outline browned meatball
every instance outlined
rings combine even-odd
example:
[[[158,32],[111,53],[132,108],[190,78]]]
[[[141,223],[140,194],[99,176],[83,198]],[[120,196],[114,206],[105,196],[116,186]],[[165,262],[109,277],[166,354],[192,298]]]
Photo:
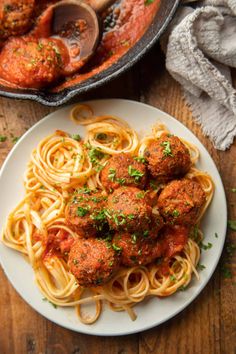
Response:
[[[74,242],[72,246],[69,254],[69,258],[68,262],[71,273],[76,277],[79,284],[84,287],[96,286],[101,285],[107,282],[118,268],[119,264],[119,252],[115,251],[106,241],[98,239],[79,239]]]
[[[163,190],[160,195],[158,199],[158,205],[160,212],[164,219],[168,223],[175,224],[179,224],[194,225],[196,222],[203,206],[206,200],[205,192],[203,190],[201,186],[198,182],[188,179],[183,179],[181,180],[175,180],[169,183]]]
[[[116,189],[113,194],[109,195],[108,200],[108,212],[109,216],[108,221],[111,228],[118,231],[136,232],[150,234],[157,233],[158,229],[162,226],[162,219],[159,215],[157,211],[153,212],[152,208],[149,204],[149,198],[146,197],[145,192],[137,188],[133,187],[121,187]]]
[[[188,172],[191,166],[190,154],[186,146],[182,143],[178,137],[165,133],[161,135],[161,137],[154,141],[150,143],[150,144],[145,152],[145,156],[148,162],[148,168],[153,178],[157,179],[161,182],[165,182],[175,178],[179,176],[182,176]]]
[[[161,244],[152,239],[139,236],[135,234],[125,233],[117,233],[113,239],[113,247],[117,248],[121,253],[121,263],[126,266],[144,265],[148,264],[152,262],[157,258],[161,256],[162,249]]]
[[[15,35],[21,35],[28,31],[33,23],[33,14],[34,10],[35,0],[2,0],[0,3],[0,39],[6,39],[10,36]]]
[[[0,70],[1,78],[20,87],[29,88],[39,88],[47,86],[59,79],[63,71],[63,63],[67,63],[67,51],[61,41],[54,39],[44,39],[38,40],[34,38],[21,37],[9,39],[3,48],[0,55]]]
[[[91,237],[95,236],[97,232],[102,230],[103,227],[106,222],[106,217],[104,209],[107,197],[102,195],[98,192],[81,189],[74,195],[72,199],[67,206],[65,211],[66,223],[76,232],[77,232],[79,237]]]
[[[113,156],[108,162],[104,168],[101,173],[101,181],[105,189],[110,193],[111,193],[116,189],[123,185],[128,186],[139,187],[137,188],[143,189],[145,186],[147,178],[147,173],[145,164],[141,162],[139,158],[135,158],[128,154],[121,153],[121,154]]]

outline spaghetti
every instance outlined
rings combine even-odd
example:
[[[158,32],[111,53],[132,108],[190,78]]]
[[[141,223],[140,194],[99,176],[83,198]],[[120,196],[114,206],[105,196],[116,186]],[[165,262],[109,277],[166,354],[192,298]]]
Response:
[[[137,318],[132,306],[141,302],[148,296],[169,296],[182,287],[186,287],[191,280],[193,272],[199,278],[196,268],[200,257],[199,243],[203,236],[198,227],[203,216],[212,199],[214,187],[211,177],[207,174],[197,169],[195,165],[199,157],[199,151],[195,146],[185,140],[181,139],[190,152],[192,167],[185,177],[199,182],[206,195],[206,200],[197,221],[193,238],[189,237],[184,249],[163,263],[154,262],[145,266],[121,267],[107,283],[100,286],[93,287],[88,290],[79,285],[74,275],[70,272],[67,253],[51,252],[47,247],[50,233],[55,232],[57,236],[64,232],[72,239],[77,239],[77,234],[67,224],[65,220],[65,210],[71,195],[75,190],[85,185],[92,189],[100,189],[102,194],[106,195],[100,176],[101,170],[111,157],[120,153],[143,156],[150,142],[169,131],[164,125],[158,124],[154,127],[151,134],[139,140],[137,133],[122,119],[112,116],[94,116],[92,108],[86,105],[79,105],[71,110],[71,118],[74,122],[87,128],[87,133],[82,142],[79,137],[74,138],[65,132],[58,131],[42,140],[33,151],[24,177],[25,197],[9,215],[2,236],[4,244],[26,255],[35,273],[36,282],[40,290],[49,301],[58,306],[75,306],[80,320],[84,323],[91,324],[97,320],[102,310],[102,302],[107,302],[113,311],[127,311],[132,319]],[[95,301],[96,309],[94,316],[89,318],[83,315],[82,305]],[[168,273],[163,271],[164,267],[168,267]]]

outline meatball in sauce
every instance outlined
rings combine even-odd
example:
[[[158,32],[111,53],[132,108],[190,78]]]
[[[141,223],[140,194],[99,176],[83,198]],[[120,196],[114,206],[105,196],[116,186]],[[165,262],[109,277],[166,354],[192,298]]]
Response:
[[[167,133],[163,133],[159,139],[152,141],[145,152],[145,156],[147,160],[148,164],[148,168],[152,177],[156,179],[160,182],[166,182],[175,178],[183,176],[188,172],[191,166],[190,154],[187,148],[181,141],[178,137],[171,135]]]
[[[142,189],[144,188],[147,180],[147,173],[145,164],[139,161],[139,159],[132,156],[128,154],[121,153],[112,157],[108,162],[104,168],[101,173],[101,181],[103,186],[109,193],[121,186],[125,186],[136,187]]]
[[[112,248],[110,244],[103,240],[89,238],[91,239],[79,239],[74,242],[71,248],[69,255],[69,259],[68,263],[70,271],[76,278],[79,284],[84,287],[88,287],[101,285],[107,282],[119,267],[119,253]]]
[[[102,195],[95,191],[88,191],[81,189],[75,194],[67,206],[65,211],[66,221],[67,225],[71,227],[77,233],[79,237],[92,237],[96,235],[98,231],[101,231],[103,227],[106,222],[106,216],[104,213],[104,208],[107,197]]]
[[[198,182],[188,179],[183,179],[181,180],[175,180],[166,185],[159,196],[157,204],[160,212],[164,219],[166,223],[173,224],[179,224],[192,225],[196,224],[198,218],[200,214],[206,200],[205,193],[201,186]]]
[[[12,82],[17,86],[20,86],[26,88],[39,88],[47,86],[51,84],[60,78],[63,72],[63,66],[68,60],[68,54],[67,50],[61,41],[54,39],[43,39],[39,40],[33,37],[32,38],[26,37],[21,37],[17,38],[13,38],[7,41],[0,54],[0,68],[1,76],[4,80]]]

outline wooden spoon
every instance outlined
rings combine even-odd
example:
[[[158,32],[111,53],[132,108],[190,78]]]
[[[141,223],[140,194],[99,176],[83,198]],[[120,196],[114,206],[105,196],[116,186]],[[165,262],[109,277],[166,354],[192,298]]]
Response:
[[[64,0],[48,7],[41,16],[35,29],[34,34],[37,37],[50,37],[60,39],[68,49],[70,61],[65,70],[65,74],[70,74],[76,71],[86,63],[94,53],[101,37],[101,28],[98,14],[115,2],[115,0],[88,0],[85,2],[73,0]]]

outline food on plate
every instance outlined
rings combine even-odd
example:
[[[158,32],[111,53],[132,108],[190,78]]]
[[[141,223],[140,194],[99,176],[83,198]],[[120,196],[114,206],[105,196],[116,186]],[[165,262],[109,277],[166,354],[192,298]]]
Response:
[[[151,133],[140,138],[133,128],[129,126],[125,120],[112,116],[95,116],[91,107],[79,104],[71,110],[71,118],[75,124],[83,125],[86,130],[85,135],[71,134],[59,130],[41,140],[33,151],[24,178],[24,182],[26,193],[23,199],[8,216],[2,237],[4,244],[24,254],[34,269],[36,282],[43,295],[52,303],[58,306],[75,306],[80,320],[87,324],[94,323],[102,312],[102,302],[108,303],[113,311],[126,311],[134,321],[136,317],[133,306],[151,296],[161,297],[170,295],[189,284],[193,273],[199,278],[196,268],[200,258],[200,243],[203,237],[200,227],[200,222],[213,196],[214,186],[212,179],[207,173],[197,169],[195,165],[199,156],[198,148],[180,137],[172,136],[165,126],[159,123],[154,126]],[[84,314],[82,308],[84,303],[96,303],[96,313],[91,318]],[[153,173],[154,161],[160,169],[156,175]],[[160,164],[165,160],[170,161],[174,163]],[[171,152],[166,156],[164,148]],[[169,143],[162,146],[162,142]]]
[[[158,199],[158,205],[160,212],[164,219],[166,223],[175,224],[180,224],[193,225],[197,223],[199,217],[203,207],[206,201],[205,193],[203,189],[200,184],[196,181],[191,180],[186,178],[187,179],[174,180],[167,184],[162,191]]]
[[[110,193],[121,186],[126,186],[135,187],[143,189],[145,186],[147,179],[147,170],[145,164],[141,158],[141,160],[137,157],[129,155],[130,154],[120,153],[122,154],[115,155],[111,158],[109,160],[101,172],[101,181],[106,190]]]
[[[189,170],[191,166],[190,154],[187,148],[181,141],[178,137],[175,136],[168,133],[163,133],[159,138],[154,141],[152,141],[145,152],[145,156],[148,162],[148,168],[153,178],[157,179],[161,182],[165,182],[172,179],[180,177],[186,174]]]

